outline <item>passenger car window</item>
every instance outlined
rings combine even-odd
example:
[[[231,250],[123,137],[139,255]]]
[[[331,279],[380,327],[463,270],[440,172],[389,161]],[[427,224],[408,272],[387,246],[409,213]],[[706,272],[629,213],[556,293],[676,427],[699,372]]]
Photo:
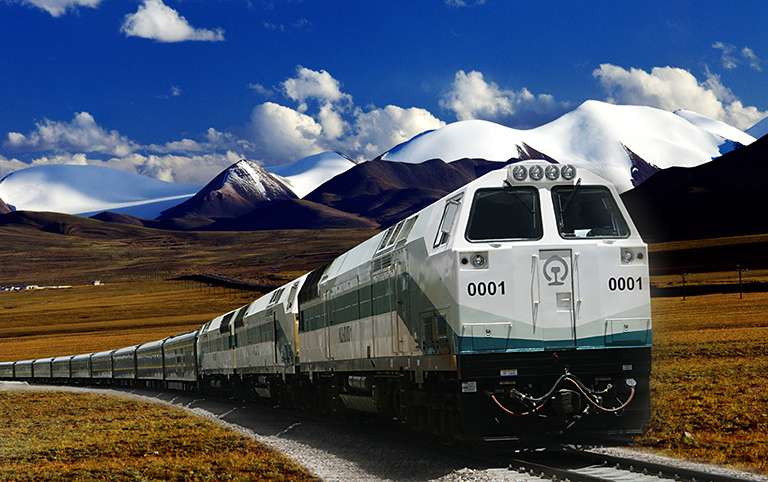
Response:
[[[552,194],[556,217],[560,236],[567,239],[592,237],[601,238],[624,238],[629,236],[629,228],[619,209],[615,200],[608,189],[602,186],[577,186],[557,186],[552,189]]]
[[[475,194],[472,206],[466,234],[466,238],[470,241],[515,240],[523,240],[540,239],[543,235],[539,203],[539,198],[537,189],[530,187],[515,187],[511,188],[499,188],[479,189]]]

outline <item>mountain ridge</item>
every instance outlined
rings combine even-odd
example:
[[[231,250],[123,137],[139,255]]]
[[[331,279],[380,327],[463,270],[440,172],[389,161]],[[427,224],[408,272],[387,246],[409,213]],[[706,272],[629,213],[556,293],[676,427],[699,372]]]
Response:
[[[164,211],[156,219],[163,221],[173,218],[203,217],[208,218],[235,218],[254,210],[258,204],[265,202],[292,199],[297,197],[295,193],[281,181],[277,179],[261,167],[251,161],[243,159],[224,170],[192,197],[182,203]]]

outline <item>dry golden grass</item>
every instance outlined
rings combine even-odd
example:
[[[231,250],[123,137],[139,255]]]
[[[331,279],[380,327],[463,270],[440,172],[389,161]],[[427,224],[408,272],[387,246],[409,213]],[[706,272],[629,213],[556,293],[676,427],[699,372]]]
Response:
[[[55,392],[38,392],[15,391],[0,393],[0,434],[0,481],[136,481],[315,481],[319,480],[291,460],[258,443],[208,421],[187,414],[176,408],[102,395]]]
[[[652,301],[654,329],[653,369],[651,382],[652,396],[652,417],[646,434],[636,441],[639,446],[673,456],[736,467],[768,474],[768,293],[746,293],[741,300],[738,294],[695,296],[686,298],[656,298]]]
[[[260,296],[257,292],[242,291],[212,287],[190,282],[172,281],[147,281],[143,282],[95,286],[78,286],[68,289],[40,290],[0,293],[0,361],[10,361],[95,352],[152,341],[198,328],[214,317],[246,304]]]

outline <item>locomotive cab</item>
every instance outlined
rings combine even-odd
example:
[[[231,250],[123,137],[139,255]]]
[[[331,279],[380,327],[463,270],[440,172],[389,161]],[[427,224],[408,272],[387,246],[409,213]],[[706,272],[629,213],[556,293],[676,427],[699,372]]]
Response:
[[[463,429],[472,438],[523,440],[548,437],[561,442],[572,440],[604,439],[609,435],[624,439],[640,433],[650,414],[648,388],[650,369],[651,325],[647,250],[612,185],[586,170],[538,161],[528,161],[512,165],[496,175],[497,185],[480,184],[447,201],[431,256],[452,263],[456,274],[448,285],[453,299],[444,314],[452,330],[452,349],[457,359]]]

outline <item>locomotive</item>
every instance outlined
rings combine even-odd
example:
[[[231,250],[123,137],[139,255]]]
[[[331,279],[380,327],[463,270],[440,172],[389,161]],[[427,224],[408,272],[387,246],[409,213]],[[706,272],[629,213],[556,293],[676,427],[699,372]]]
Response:
[[[92,354],[0,363],[0,379],[55,383],[100,383],[228,393],[232,396],[340,416],[350,412],[366,412],[396,419],[402,426],[460,440],[523,444],[624,442],[641,433],[650,415],[649,377],[652,340],[648,251],[612,184],[583,168],[539,161],[522,161],[488,173],[383,231],[330,262],[240,308],[213,319],[197,330],[144,344]]]

